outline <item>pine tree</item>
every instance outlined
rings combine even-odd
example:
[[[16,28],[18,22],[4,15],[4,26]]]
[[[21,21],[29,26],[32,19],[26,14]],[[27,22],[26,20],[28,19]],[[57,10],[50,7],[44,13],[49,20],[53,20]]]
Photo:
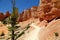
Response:
[[[16,40],[23,35],[25,31],[29,28],[30,28],[29,24],[26,26],[22,32],[20,31],[18,31],[19,26],[16,26],[18,17],[18,10],[15,6],[15,0],[12,1],[13,7],[13,11],[11,15],[11,19],[10,17],[11,22],[10,23],[12,27],[8,27],[10,32],[11,32],[10,37],[11,35],[11,40]],[[8,40],[10,38],[6,39]],[[16,31],[17,31],[17,32],[16,33]]]

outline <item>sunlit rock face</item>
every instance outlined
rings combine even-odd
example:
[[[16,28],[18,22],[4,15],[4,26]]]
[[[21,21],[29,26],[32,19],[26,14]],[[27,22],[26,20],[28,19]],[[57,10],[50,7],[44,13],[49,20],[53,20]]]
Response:
[[[46,4],[51,2],[51,0],[41,0],[41,4],[47,3]]]
[[[33,6],[32,8],[25,10],[19,15],[18,22],[21,22],[26,21],[31,18],[33,18],[31,17],[37,18],[37,9],[38,7],[37,6]]]
[[[25,21],[27,18],[27,10],[24,10],[23,16],[22,17],[23,19],[21,20]]]
[[[29,8],[28,10],[24,10],[19,16],[18,18],[18,22],[22,22],[27,20],[31,18],[31,10]]]
[[[37,21],[33,23],[30,25],[32,27],[30,29],[32,30],[28,30],[30,31],[24,35],[21,40],[60,40],[60,26],[59,28],[60,24],[60,19],[57,19],[57,20],[55,19],[59,17],[60,18],[60,8],[59,4],[60,6],[60,1],[58,0],[40,0],[41,2],[39,4],[38,8],[34,7],[31,8],[30,13],[31,11],[31,16],[34,16],[32,17],[37,16],[37,19],[38,17],[40,21]],[[37,14],[37,15],[34,14],[38,13]],[[59,36],[56,36],[57,35]]]
[[[46,21],[42,22],[37,21],[36,23],[32,23],[30,26],[33,28],[34,28],[29,34],[28,32],[27,38],[26,36],[25,40],[40,40],[39,37],[39,33],[40,35],[41,31],[43,31],[46,24]],[[43,24],[45,25],[42,25]]]
[[[8,34],[8,29],[1,21],[0,23],[0,35],[1,35],[3,31],[4,34]]]
[[[0,23],[0,40],[8,40],[6,39],[10,36],[8,36],[9,32],[7,26],[5,25],[1,22]]]
[[[40,0],[40,2],[38,6],[33,6],[32,8],[25,10],[22,12],[22,17],[21,15],[20,21],[25,21],[31,18],[31,17],[40,18],[40,20],[45,20],[49,21],[57,17],[57,16],[60,17],[60,1],[58,0]],[[54,15],[57,14],[59,15]],[[57,10],[56,11],[56,9],[57,9]]]
[[[60,9],[60,0],[52,0],[52,2],[56,8]]]
[[[40,38],[39,36],[40,40],[60,40],[60,19],[57,20],[53,20],[52,22],[48,23],[48,24],[44,31],[43,30],[41,34],[40,32]],[[58,35],[57,37],[55,33],[58,33]]]
[[[37,9],[38,7],[37,6],[33,6],[31,9],[31,16],[33,17],[37,17]]]
[[[31,24],[30,26],[32,26],[27,30],[30,32],[28,32],[23,36],[19,39],[24,40],[39,40],[39,36],[42,31],[44,30],[46,29],[44,29],[47,24],[47,21],[43,20],[45,21],[39,22],[41,21],[37,21]],[[43,26],[43,24],[44,24],[44,25]]]
[[[38,14],[41,14],[39,16],[40,20],[45,20],[50,21],[54,19],[59,17],[60,19],[60,0],[40,0],[41,2],[39,4],[37,11]],[[56,14],[57,14],[57,15],[56,16]]]
[[[33,23],[40,20],[35,18],[31,18],[27,20],[28,21],[19,22],[18,26],[19,25],[22,27],[20,28],[24,28],[29,24]]]
[[[49,23],[46,22],[48,21],[43,20],[45,21],[39,22],[41,21],[36,21],[36,22],[31,24],[30,26],[32,27],[30,29],[32,30],[29,30],[29,32],[25,34],[25,35],[20,38],[22,40],[60,40],[60,19],[57,20],[54,20]],[[57,33],[57,34],[56,35],[56,33]]]

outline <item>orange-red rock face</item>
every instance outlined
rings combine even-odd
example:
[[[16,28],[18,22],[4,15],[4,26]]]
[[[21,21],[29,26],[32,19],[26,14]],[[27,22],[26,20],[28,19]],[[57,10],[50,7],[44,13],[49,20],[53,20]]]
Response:
[[[60,17],[60,1],[58,0],[41,0],[42,4],[41,2],[41,5],[39,5],[40,9],[41,10],[43,11],[39,11],[40,13],[41,14],[39,18],[41,19],[39,20],[45,20],[49,21],[56,18]],[[42,16],[41,17],[41,15],[42,15]]]
[[[5,17],[3,13],[0,13],[0,21],[4,20]]]
[[[35,6],[34,5],[31,9],[25,10],[21,13],[23,14],[20,14],[19,19],[18,21],[21,22],[21,21],[25,21],[33,17],[37,17],[37,13],[36,10],[37,12],[37,7]]]
[[[51,2],[51,0],[41,0],[41,3],[47,3]]]
[[[31,17],[31,15],[30,10],[26,10],[22,12],[19,16],[18,21],[20,22],[25,21]]]
[[[31,16],[33,17],[37,17],[37,6],[33,6],[31,9]]]
[[[9,17],[11,15],[8,10],[5,15],[5,18]]]
[[[32,8],[25,10],[19,15],[18,22],[26,21],[27,20],[31,18],[32,17],[36,18],[40,18],[40,20],[45,20],[49,21],[57,17],[60,17],[60,0],[41,0],[41,4],[38,6],[33,6]],[[0,18],[1,16],[0,20],[4,19],[4,17],[6,18],[6,17],[10,16],[10,13],[7,11],[5,15],[6,16],[2,15],[4,16],[3,18],[1,14],[0,15],[1,15]]]
[[[42,9],[44,13],[46,13],[50,12],[51,8],[52,8],[51,4],[44,4],[46,5],[41,5],[41,11]]]
[[[0,21],[2,21],[11,15],[8,10],[5,14],[1,13],[0,14]]]

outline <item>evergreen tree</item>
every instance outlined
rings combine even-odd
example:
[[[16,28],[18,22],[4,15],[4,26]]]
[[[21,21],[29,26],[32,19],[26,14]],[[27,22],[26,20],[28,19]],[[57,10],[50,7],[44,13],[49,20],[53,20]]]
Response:
[[[11,35],[11,40],[16,40],[23,35],[26,30],[30,27],[28,23],[27,28],[26,26],[22,32],[18,31],[19,26],[16,26],[18,17],[18,10],[15,6],[15,0],[12,1],[13,7],[13,11],[11,15],[11,19],[10,17],[11,22],[10,23],[12,27],[8,27],[10,32],[11,32],[11,33],[10,37]],[[17,31],[17,32],[16,33],[16,31]],[[9,38],[8,37],[8,39],[9,39]]]

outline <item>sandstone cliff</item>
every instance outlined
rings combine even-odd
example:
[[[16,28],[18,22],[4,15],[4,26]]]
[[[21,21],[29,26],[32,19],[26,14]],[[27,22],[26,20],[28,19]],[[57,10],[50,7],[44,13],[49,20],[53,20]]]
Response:
[[[33,6],[33,7],[22,12],[23,13],[19,15],[21,15],[19,18],[19,23],[21,21],[25,21],[32,17],[37,18],[39,18],[41,21],[44,20],[50,21],[56,18],[60,18],[60,1],[58,0],[40,0],[40,2],[38,6]]]

